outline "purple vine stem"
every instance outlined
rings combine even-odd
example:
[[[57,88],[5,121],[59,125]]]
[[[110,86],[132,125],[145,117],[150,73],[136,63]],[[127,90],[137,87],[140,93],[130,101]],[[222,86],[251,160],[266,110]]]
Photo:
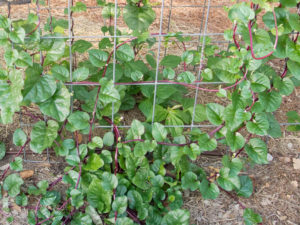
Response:
[[[30,142],[30,138],[29,137],[23,146],[22,146],[18,152],[14,157],[12,161],[14,161],[16,157],[18,157],[24,149],[26,145]],[[9,167],[7,167],[5,171],[3,173],[0,179],[0,181],[2,181],[9,170],[10,169],[10,165]]]
[[[239,50],[240,50],[240,46],[237,40],[236,41],[236,36],[237,24],[235,24],[233,31],[233,39],[235,44],[238,49]]]
[[[79,170],[77,182],[76,181],[75,189],[78,189],[79,184],[81,176],[82,169],[81,167],[81,163],[79,163]],[[80,159],[79,144],[78,137],[78,133],[76,130],[75,133],[76,144],[77,154]],[[50,184],[47,190],[49,190],[55,185],[61,181],[63,176],[62,176]],[[40,225],[48,221],[53,218],[53,215],[39,222],[37,221],[36,225]],[[68,198],[62,205],[60,208],[58,208],[59,211],[63,209],[64,209],[71,199],[72,198]],[[75,168],[75,166],[74,165],[71,169],[71,170]],[[68,170],[68,172],[64,174],[66,175],[70,172]],[[39,204],[39,202],[38,201],[37,208]],[[72,213],[69,215],[70,216]]]
[[[250,39],[250,48],[252,57],[257,60],[261,60],[266,58],[273,54],[277,47],[279,33],[278,35],[278,28],[277,23],[276,14],[273,8],[273,14],[275,23],[276,37],[274,45],[274,50],[267,54],[267,55],[260,57],[256,57],[254,53],[253,46],[252,28],[251,21],[249,21],[248,26],[249,33]]]
[[[90,142],[92,138],[92,126],[94,122],[96,113],[97,105],[99,97],[101,86],[99,86],[97,92],[94,106],[92,115],[92,119],[90,121],[89,139]],[[105,67],[103,71],[102,77],[105,77],[106,72],[111,58],[114,52],[114,50],[112,51],[111,51],[107,60],[106,63]],[[115,50],[119,49],[118,48],[127,43],[132,41],[133,40],[137,39],[137,37],[134,37],[127,40],[116,46]]]
[[[114,135],[115,133],[116,144],[115,155],[114,160],[115,158],[115,165],[114,174],[116,177],[118,170],[118,147],[117,147],[120,137],[120,133],[118,128],[113,122],[110,118],[106,117],[103,117],[106,121],[112,125],[113,125]],[[113,192],[113,198],[115,201],[116,195],[116,189],[114,189]],[[117,220],[117,216],[118,214],[116,210],[115,215],[115,221]]]
[[[72,167],[72,168],[63,175],[59,177],[59,178],[52,182],[50,184],[47,190],[49,191],[50,190],[57,184],[61,181],[62,181],[63,177],[63,176],[68,175],[69,172],[75,168],[75,166]]]
[[[216,133],[222,129],[225,125],[224,123],[222,124],[215,129],[209,133],[210,138],[211,137]]]
[[[242,209],[246,209],[246,206],[242,203],[239,201],[238,197],[235,196],[229,192],[219,186],[220,190],[224,191],[229,197],[233,199],[239,204]]]
[[[38,222],[38,212],[40,204],[41,198],[42,197],[40,197],[36,205],[35,210],[35,220],[37,224]]]
[[[288,70],[287,63],[285,63],[285,67],[283,73],[281,75],[282,80],[286,75]]]
[[[77,154],[79,158],[80,161],[80,155],[79,146],[78,135],[78,131],[75,131],[76,144]],[[79,172],[77,182],[76,181],[75,189],[78,189],[79,184],[81,176],[82,169],[81,166],[81,162],[79,162]]]

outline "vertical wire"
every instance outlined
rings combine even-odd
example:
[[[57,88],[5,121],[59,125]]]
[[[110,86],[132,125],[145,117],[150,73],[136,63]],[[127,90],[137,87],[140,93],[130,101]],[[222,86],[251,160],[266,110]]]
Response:
[[[202,69],[203,60],[205,44],[206,34],[208,22],[209,13],[210,9],[210,0],[208,0],[207,9],[207,11],[206,16],[204,29],[203,36],[201,51],[200,63],[198,73],[197,80],[200,80],[200,77]],[[195,115],[196,108],[198,96],[199,89],[198,91],[199,83],[197,83],[197,89],[196,89],[194,105],[192,117],[191,128],[192,129],[194,125]]]
[[[51,9],[51,5],[50,0],[48,0],[48,12],[50,20],[49,22],[50,26],[49,27],[51,34],[53,30],[52,29],[52,18]]]
[[[40,23],[41,19],[40,12],[39,0],[36,1],[36,6],[38,21],[38,30],[40,34],[40,38],[42,36],[41,25],[41,21]],[[40,63],[42,67],[44,65],[42,65],[44,60],[43,58],[43,54],[41,50],[40,51]],[[50,162],[50,159],[49,148],[46,149],[47,155],[47,161]],[[47,116],[44,115],[44,119],[45,121],[47,120]],[[43,74],[44,74],[43,70],[42,73]]]
[[[160,23],[159,34],[158,49],[157,54],[156,71],[154,87],[154,95],[153,104],[152,121],[152,125],[154,124],[155,114],[156,99],[157,91],[157,85],[159,69],[160,53],[161,49],[162,33],[163,13],[164,9],[164,0],[162,0],[161,12],[160,17]]]
[[[72,62],[73,64],[72,55],[72,30],[71,32],[72,26],[71,9],[71,5],[73,4],[73,0],[68,0],[68,24],[69,42],[69,62],[70,78],[70,82],[74,81],[73,80],[73,76],[72,71],[73,67]],[[71,97],[70,102],[71,100],[70,109],[72,113],[73,111],[73,96],[71,93]],[[72,94],[73,90],[73,85],[71,85],[70,87],[70,91]]]
[[[173,5],[173,0],[171,0],[169,7],[168,23],[167,28],[167,33],[169,33],[170,29],[170,25],[172,13]],[[166,56],[167,52],[167,46],[164,51],[164,56]]]
[[[11,5],[9,1],[7,5],[8,9],[8,19],[11,19],[11,12],[10,14],[11,10]],[[26,148],[24,148],[23,151],[24,158],[23,160],[24,162],[28,161],[26,159]],[[20,116],[19,121],[21,128],[22,126],[22,113],[20,113]],[[12,30],[12,22],[11,20],[10,26],[9,29],[11,33]],[[12,50],[14,49],[14,45],[12,42]],[[13,67],[16,68],[16,66]]]
[[[115,13],[114,18],[114,46],[113,53],[114,51],[113,60],[113,87],[115,87],[115,81],[116,59],[116,48],[117,36],[116,38],[117,34],[117,7],[118,3],[117,0],[115,0],[115,4],[114,13]],[[114,103],[112,103],[112,121],[114,124]],[[111,124],[111,130],[113,130],[113,124]]]
[[[23,125],[22,118],[23,118],[22,114],[22,110],[19,117],[20,128],[21,127],[22,129]],[[23,151],[23,161],[26,162],[27,161],[26,158],[26,146]],[[28,15],[30,14],[30,9],[29,4],[27,5]]]
[[[208,0],[204,0],[204,3],[202,8],[203,12],[202,13],[202,17],[201,17],[202,19],[200,25],[200,31],[199,31],[201,35],[201,33],[202,33],[203,25],[204,18],[206,6],[206,1]],[[200,44],[201,38],[201,36],[200,34],[199,37],[198,38],[197,51],[199,51]],[[196,66],[194,66],[194,71],[196,71]]]
[[[203,32],[202,31],[204,22],[204,18],[206,6],[206,1],[208,0],[204,0],[203,6],[202,9],[203,7],[202,18],[200,26],[200,34]],[[198,43],[197,50],[199,50],[201,38],[201,36],[202,35],[199,35],[198,39]]]

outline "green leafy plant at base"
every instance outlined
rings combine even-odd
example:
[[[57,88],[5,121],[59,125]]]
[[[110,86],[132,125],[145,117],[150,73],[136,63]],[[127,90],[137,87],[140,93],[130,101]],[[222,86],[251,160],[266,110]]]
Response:
[[[13,133],[13,143],[20,149],[0,178],[0,197],[3,201],[2,208],[9,212],[6,198],[1,195],[2,188],[20,207],[27,207],[29,198],[34,197],[38,199],[34,208],[28,212],[28,224],[129,224],[144,224],[181,225],[190,223],[190,213],[183,208],[183,190],[199,191],[204,199],[216,199],[222,190],[236,201],[244,211],[243,217],[246,224],[262,224],[261,216],[237,200],[237,196],[247,198],[253,193],[252,179],[240,173],[248,163],[267,164],[267,145],[260,137],[267,135],[277,138],[281,136],[280,127],[273,114],[281,105],[283,96],[290,96],[300,79],[300,67],[299,14],[291,12],[290,8],[300,8],[298,0],[254,0],[250,3],[240,3],[227,8],[229,18],[235,27],[224,32],[225,39],[232,42],[226,52],[210,43],[209,37],[203,37],[204,49],[187,50],[185,44],[190,39],[181,33],[163,34],[163,43],[167,48],[170,41],[183,47],[184,51],[176,55],[167,55],[157,62],[155,54],[150,50],[157,38],[157,34],[151,34],[148,29],[157,16],[148,0],[127,0],[124,10],[104,0],[97,0],[98,5],[103,6],[102,17],[110,22],[100,30],[106,35],[124,35],[129,33],[116,29],[112,24],[113,18],[121,16],[130,30],[128,40],[105,38],[100,40],[97,47],[85,40],[68,40],[67,33],[69,26],[67,21],[50,17],[43,30],[39,30],[40,18],[34,14],[29,14],[27,19],[14,21],[0,14],[0,45],[4,50],[5,67],[0,68],[0,120],[2,124],[12,123],[14,114],[21,112],[35,121],[29,136],[20,128]],[[46,180],[39,181],[36,185],[25,187],[22,179],[15,171],[23,171],[21,152],[28,146],[33,152],[40,154],[48,148],[54,149],[56,155],[64,158],[67,165],[63,176],[50,183]],[[196,159],[216,149],[220,143],[226,145],[232,150],[223,157],[221,170],[208,177],[206,170],[195,163]],[[227,103],[223,105],[213,102],[206,104],[194,104],[195,100],[185,95],[190,88],[202,92],[213,92],[218,97],[225,98]],[[133,120],[129,129],[121,129],[123,112],[137,107],[145,117],[145,121]],[[199,128],[183,129],[184,125],[205,122],[217,127],[207,133]],[[267,63],[274,59],[285,59],[285,64],[281,74],[277,74]],[[64,12],[69,15],[86,10],[86,5],[80,1]],[[197,84],[203,81],[229,83],[216,89],[205,88]],[[207,62],[199,80],[189,68],[202,64],[203,57]],[[112,132],[107,132],[101,137],[94,134],[97,125],[113,126]],[[70,67],[69,51],[74,55],[83,53],[86,57]],[[64,194],[54,189],[55,185],[62,181],[66,187]],[[291,111],[288,116],[291,122],[299,121],[299,116]],[[257,15],[261,16],[266,29],[261,29],[256,22]],[[5,146],[0,142],[0,160],[5,156]],[[41,115],[30,113],[30,107],[39,107]],[[80,141],[82,135],[86,136],[86,141]],[[36,0],[37,8],[42,3]],[[8,216],[7,221],[11,222],[13,218]],[[138,85],[153,83],[158,85]]]

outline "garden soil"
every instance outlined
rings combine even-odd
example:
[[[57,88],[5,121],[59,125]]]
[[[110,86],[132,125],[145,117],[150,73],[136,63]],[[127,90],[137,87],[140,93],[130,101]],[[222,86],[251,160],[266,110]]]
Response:
[[[300,191],[299,187],[300,181],[300,133],[288,132],[282,127],[283,137],[278,139],[268,139],[269,157],[270,161],[268,165],[256,165],[247,169],[243,174],[247,174],[252,178],[254,185],[254,193],[249,199],[239,198],[239,201],[262,215],[264,224],[271,225],[300,225]],[[236,200],[221,192],[220,196],[215,200],[202,200],[200,193],[196,192],[184,192],[184,207],[191,212],[191,224],[204,225],[233,225],[243,224],[242,214],[243,212]],[[200,33],[205,29],[203,17],[208,11],[202,7],[207,0],[172,0],[173,8],[170,13],[170,0],[165,0],[165,6],[162,32]],[[44,178],[50,182],[61,176],[64,166],[61,159],[55,156],[50,149],[49,158],[51,162],[47,162],[47,154],[40,155],[32,154],[27,148],[26,159],[41,161],[40,163],[24,163],[24,169],[28,171],[24,174],[25,186],[36,183]],[[92,7],[96,5],[96,0],[81,0],[91,7],[85,12],[74,15],[74,33],[77,37],[81,35],[88,36],[101,35],[101,25],[110,23],[101,19],[101,9]],[[206,33],[221,33],[232,26],[222,6],[232,4],[231,0],[210,0],[211,5]],[[8,153],[4,159],[0,161],[0,175],[6,167],[14,155],[19,149],[12,144],[12,135],[15,129],[19,127],[20,121],[24,124],[34,123],[34,120],[16,115],[13,124],[0,126],[0,141],[5,143]],[[280,122],[287,122],[286,112],[293,110],[300,112],[300,87],[288,97],[284,97],[281,108],[276,112],[276,116]],[[219,156],[200,156],[197,160],[197,164],[205,169],[209,173],[214,173],[221,168]],[[27,209],[19,207],[10,199],[11,209],[15,225],[26,225]],[[52,16],[67,19],[62,10],[67,6],[67,0],[51,0],[50,4]],[[31,4],[27,6],[12,6],[11,16],[15,19],[25,18],[29,12],[35,12],[35,6]],[[210,102],[227,103],[211,94],[199,92],[198,103],[205,103]],[[123,113],[124,122],[127,126],[135,117],[141,120],[145,119],[137,109]],[[169,45],[167,49],[162,48],[162,57],[166,49],[169,54],[175,54],[183,51],[179,46]],[[199,38],[193,37],[187,45],[187,49],[196,49],[199,44]],[[151,28],[151,32],[158,32],[160,9],[156,8],[157,18]],[[212,36],[211,41],[216,42],[221,41],[220,48],[227,48],[222,36]],[[40,14],[44,25],[49,12],[45,7],[41,7]],[[279,73],[282,69],[282,62],[274,62],[273,66]],[[33,207],[37,199],[30,198],[28,207]],[[7,14],[6,6],[0,6],[0,14]],[[22,127],[28,135],[30,133],[31,126]],[[0,224],[6,224],[4,215],[0,215]],[[63,192],[65,187],[60,184],[55,187]],[[118,25],[121,29],[125,26],[119,18]],[[222,154],[227,150],[220,147],[217,151]],[[38,110],[32,106],[32,112],[39,114]],[[192,98],[195,92],[190,90],[189,94]],[[96,45],[98,40],[88,38],[85,40],[94,40]],[[196,5],[200,7],[179,7]],[[157,45],[153,46],[153,51],[157,50]],[[104,130],[96,130],[100,135]],[[149,0],[153,3],[162,2],[158,1]],[[126,1],[117,1],[122,5]],[[8,193],[3,193],[5,197]],[[169,24],[169,15],[171,19]]]

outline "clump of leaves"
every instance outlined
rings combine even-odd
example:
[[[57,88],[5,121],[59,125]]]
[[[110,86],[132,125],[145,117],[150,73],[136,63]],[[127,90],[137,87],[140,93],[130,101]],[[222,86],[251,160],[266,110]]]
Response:
[[[181,33],[164,34],[164,43],[167,47],[170,43],[183,46],[184,51],[177,55],[167,55],[158,62],[152,48],[158,34],[151,34],[148,29],[157,17],[148,0],[128,0],[124,9],[102,0],[96,0],[102,7],[102,17],[109,22],[101,30],[106,35],[128,35],[128,31],[116,29],[112,24],[113,18],[121,16],[133,37],[126,40],[103,38],[96,48],[87,40],[69,40],[73,45],[68,45],[68,21],[49,17],[43,31],[39,29],[40,21],[39,15],[29,14],[27,19],[14,21],[0,14],[0,45],[4,50],[5,67],[0,68],[0,100],[1,124],[12,123],[14,114],[20,112],[36,121],[29,135],[19,128],[14,132],[13,143],[20,149],[1,177],[0,193],[3,188],[22,207],[26,206],[31,195],[38,198],[35,209],[28,212],[28,224],[114,224],[190,224],[190,213],[183,209],[182,190],[199,191],[204,199],[216,199],[222,190],[230,196],[249,198],[254,190],[251,178],[239,174],[248,163],[267,164],[267,144],[260,138],[266,135],[276,138],[281,136],[280,126],[273,114],[281,105],[283,95],[290,95],[300,79],[299,14],[290,12],[289,8],[299,7],[299,1],[271,0],[236,4],[227,9],[229,18],[235,25],[234,29],[225,32],[225,39],[233,42],[225,52],[211,43],[209,37],[203,37],[204,49],[187,50],[185,44],[190,39]],[[43,180],[32,186],[21,188],[25,183],[15,171],[23,170],[21,153],[26,146],[39,155],[48,148],[53,148],[57,156],[64,158],[66,163],[65,174],[51,183]],[[206,168],[201,168],[194,162],[198,157],[216,149],[220,143],[230,147],[230,152],[222,157],[222,169],[208,177]],[[206,104],[196,104],[194,99],[185,97],[189,88],[204,92],[215,92],[217,97],[226,98],[227,106],[213,102]],[[138,108],[145,117],[145,121],[133,120],[128,130],[121,128],[123,112]],[[244,213],[245,224],[258,224],[262,222],[262,217],[237,200]],[[278,74],[267,64],[275,58],[286,59],[282,74]],[[206,122],[216,127],[212,131],[206,132],[198,128],[186,130],[184,125]],[[188,69],[201,64],[203,58],[208,61],[201,74],[201,80],[197,81],[197,75]],[[112,126],[113,132],[107,132],[101,137],[93,135],[97,125]],[[202,82],[226,82],[229,83],[214,90],[197,85]],[[86,10],[86,4],[78,2],[65,14],[72,15]],[[70,68],[68,61],[70,51],[74,59],[79,53],[88,56]],[[299,122],[299,115],[291,111],[288,115],[289,122]],[[55,185],[62,181],[66,187],[64,194],[55,190]],[[258,28],[256,17],[261,14],[266,29]],[[0,142],[0,160],[5,156],[5,146]],[[39,108],[42,115],[33,114],[30,107]],[[9,210],[7,198],[3,198],[3,208]],[[176,72],[182,64],[184,72]],[[82,141],[82,135],[87,135],[87,141]],[[11,175],[6,176],[9,169],[13,170]],[[70,111],[71,100],[75,103]],[[148,53],[140,55],[141,50]]]

